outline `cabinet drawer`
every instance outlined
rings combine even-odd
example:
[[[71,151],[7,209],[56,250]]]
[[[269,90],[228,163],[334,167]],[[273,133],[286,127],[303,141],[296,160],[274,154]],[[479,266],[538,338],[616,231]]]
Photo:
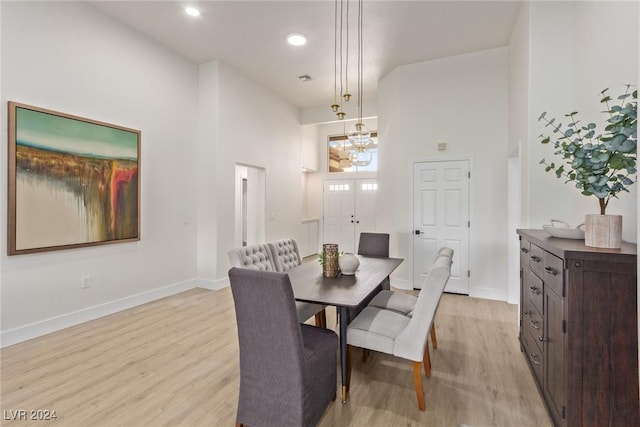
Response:
[[[530,242],[526,240],[520,240],[520,264],[522,268],[524,268],[529,266],[530,253]]]
[[[529,276],[527,294],[532,305],[538,312],[544,314],[543,307],[543,282],[537,275],[530,271],[529,272]]]
[[[564,297],[563,276],[564,269],[563,260],[548,252],[545,252],[544,257],[544,273],[543,277],[545,286],[550,286],[559,297]]]
[[[535,343],[535,346],[531,346],[530,350],[537,348],[537,352],[540,354],[544,354],[543,344],[540,338],[543,336],[544,326],[544,320],[540,313],[534,309],[527,318],[523,328],[530,339],[530,341]]]
[[[533,369],[537,382],[541,385],[543,384],[544,368],[544,359],[542,353],[538,351],[538,346],[530,341],[534,340],[529,333],[525,335],[526,346],[525,351],[525,355],[529,363]]]
[[[544,259],[546,251],[531,243],[530,252],[530,259],[529,264],[531,269],[536,272],[538,276],[542,278],[544,275]]]

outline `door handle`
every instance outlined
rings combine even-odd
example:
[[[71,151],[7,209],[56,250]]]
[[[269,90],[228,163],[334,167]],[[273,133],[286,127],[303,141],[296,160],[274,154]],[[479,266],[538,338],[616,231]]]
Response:
[[[420,235],[421,233],[422,232],[418,229],[416,229],[415,231],[414,229],[414,234],[416,235]]]

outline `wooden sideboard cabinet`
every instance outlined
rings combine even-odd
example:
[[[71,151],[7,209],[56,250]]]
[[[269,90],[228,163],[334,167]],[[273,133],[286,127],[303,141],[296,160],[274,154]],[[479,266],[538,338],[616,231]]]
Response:
[[[555,426],[581,427],[592,426],[640,426],[638,370],[637,263],[636,245],[626,243],[618,250],[592,248],[584,245],[584,241],[554,238],[542,230],[517,230],[520,240],[520,273],[521,281],[520,338],[521,347]]]

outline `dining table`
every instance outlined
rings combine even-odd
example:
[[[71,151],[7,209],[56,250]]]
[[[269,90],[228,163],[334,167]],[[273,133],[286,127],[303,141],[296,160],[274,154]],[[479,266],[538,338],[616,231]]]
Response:
[[[404,261],[400,258],[380,257],[370,257],[357,255],[360,262],[359,269],[352,275],[339,274],[335,277],[324,277],[322,265],[316,262],[306,262],[287,271],[296,300],[324,305],[335,306],[338,314],[341,376],[342,384],[342,403],[346,403],[348,392],[347,363],[347,326],[349,322],[349,309],[358,307],[380,290],[381,283]]]

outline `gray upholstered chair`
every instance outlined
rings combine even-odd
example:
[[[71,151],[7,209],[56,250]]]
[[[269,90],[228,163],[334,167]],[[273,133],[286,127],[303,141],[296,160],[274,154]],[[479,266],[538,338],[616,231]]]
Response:
[[[385,233],[361,232],[359,238],[358,249],[357,254],[370,257],[389,257],[389,234]],[[357,316],[369,303],[375,295],[384,290],[390,290],[390,278],[386,277],[374,291],[373,291],[369,297],[362,301],[361,305],[347,309],[349,321]]]
[[[359,237],[358,252],[359,255],[374,257],[389,257],[389,234],[383,233],[362,232]],[[381,290],[390,290],[390,280],[388,276],[381,284]]]
[[[450,269],[443,266],[439,266],[432,269],[426,279],[425,284],[418,297],[411,317],[392,310],[368,306],[347,326],[347,341],[350,354],[352,347],[359,347],[389,354],[412,361],[416,394],[418,402],[418,406],[421,411],[425,411],[424,393],[422,383],[422,366],[428,378],[431,374],[430,359],[428,347],[428,338],[436,311],[444,288],[450,276]],[[351,366],[350,361],[348,368],[350,373]]]
[[[369,306],[392,310],[407,316],[412,317],[418,297],[406,293],[387,290],[380,291],[370,302]],[[438,252],[430,270],[440,267],[444,267],[450,269],[454,252],[452,248],[442,247]],[[432,344],[435,350],[437,347],[437,341],[435,323],[433,323],[430,332]],[[444,287],[441,291],[444,292]]]
[[[293,239],[282,239],[266,243],[270,251],[272,260],[275,267],[275,271],[280,272],[284,272],[301,264],[302,261],[296,241]],[[314,316],[316,326],[322,327],[326,327],[326,307],[318,304],[296,301],[296,306],[301,323]]]
[[[377,257],[389,257],[389,234],[383,233],[362,232],[359,237],[358,254],[366,256]]]
[[[273,272],[277,271],[272,252],[268,244],[256,244],[232,249],[227,253],[232,267],[242,268],[263,271],[269,271]],[[295,301],[300,323],[304,323],[309,318],[318,314],[315,319],[316,326],[326,327],[326,319],[324,307],[314,304]],[[280,266],[286,264],[280,263]]]
[[[315,426],[336,394],[336,382],[338,337],[333,331],[299,323],[290,281],[287,274],[236,268],[231,268],[229,275],[236,313],[239,346],[240,374],[239,398],[236,425],[263,426]]]

